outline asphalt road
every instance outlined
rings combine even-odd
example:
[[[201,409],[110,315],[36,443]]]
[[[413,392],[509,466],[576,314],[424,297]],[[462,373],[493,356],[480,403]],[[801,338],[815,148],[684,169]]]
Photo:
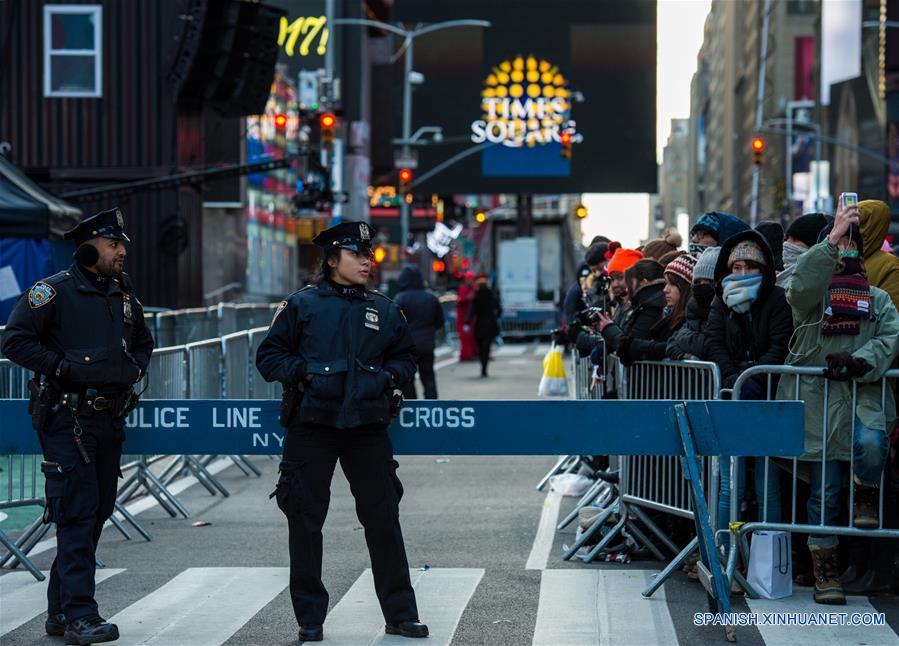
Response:
[[[401,507],[401,520],[423,621],[431,625],[433,637],[426,642],[464,645],[723,643],[723,628],[693,626],[693,614],[707,610],[704,591],[678,571],[651,601],[638,594],[661,564],[646,560],[626,565],[561,561],[562,546],[574,540],[574,526],[553,533],[542,551],[535,543],[545,505],[549,505],[547,522],[557,522],[550,498],[533,487],[554,462],[554,457],[461,457],[401,457],[399,473],[406,491]],[[233,465],[218,474],[231,497],[212,496],[199,485],[188,488],[178,495],[192,513],[191,519],[171,518],[156,505],[139,514],[138,519],[153,533],[154,541],[126,540],[112,528],[105,531],[99,554],[106,567],[96,593],[103,615],[119,622],[123,643],[264,645],[296,643],[296,626],[287,589],[287,533],[285,520],[268,494],[275,488],[278,460],[257,456],[253,460],[263,477],[246,477]],[[338,468],[332,487],[331,509],[324,531],[324,581],[331,596],[325,644],[405,643],[399,638],[384,638],[366,569],[370,567],[364,538],[345,479]],[[442,399],[534,399],[545,345],[507,345],[492,364],[489,379],[479,378],[479,365],[438,357],[438,387]],[[868,600],[856,596],[848,609],[885,611],[889,625],[877,628],[738,628],[740,644],[899,644],[899,602],[894,598]],[[61,644],[43,634],[42,587],[19,570],[0,574],[0,645]],[[789,605],[772,606],[779,610],[821,610],[809,602],[809,589],[798,589]],[[52,548],[34,556],[39,567],[48,570],[53,554]],[[574,506],[574,499],[562,498],[558,513],[560,519]],[[734,611],[749,611],[746,602],[738,599]]]

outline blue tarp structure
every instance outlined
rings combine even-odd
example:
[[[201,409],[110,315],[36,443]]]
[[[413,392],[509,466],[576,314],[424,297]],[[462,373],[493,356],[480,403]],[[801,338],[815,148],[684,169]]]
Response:
[[[4,158],[0,155],[0,325],[4,324],[20,293],[37,280],[61,269],[70,263],[71,244],[61,242],[62,234],[80,221],[82,214],[81,210],[49,194],[34,183]]]

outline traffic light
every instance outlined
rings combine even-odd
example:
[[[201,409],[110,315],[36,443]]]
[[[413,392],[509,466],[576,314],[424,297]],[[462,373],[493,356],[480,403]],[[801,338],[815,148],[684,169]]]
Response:
[[[572,136],[570,132],[565,131],[560,134],[561,152],[561,158],[563,159],[570,160],[572,156]]]
[[[446,267],[444,261],[440,260],[434,260],[432,263],[432,269],[434,273],[441,273],[445,271]]]
[[[387,255],[387,250],[383,247],[379,246],[374,249],[373,254],[375,263],[378,264],[382,263],[385,259]]]
[[[482,224],[487,221],[487,216],[485,212],[481,211],[478,211],[475,216],[475,219],[478,224]]]
[[[274,118],[274,124],[278,130],[282,130],[286,127],[287,121],[287,116],[283,113],[277,113]]]
[[[320,116],[321,138],[321,145],[327,147],[332,147],[335,137],[335,129],[337,125],[337,120],[334,114],[330,113],[325,113]]]
[[[752,139],[751,145],[753,153],[753,164],[759,166],[763,164],[764,158],[765,140],[759,136]]]
[[[413,178],[413,174],[411,170],[407,168],[401,168],[398,174],[399,184],[399,188],[400,192],[405,192],[408,184]]]
[[[574,209],[574,213],[575,217],[582,220],[587,217],[588,213],[588,209],[585,205],[578,203]]]

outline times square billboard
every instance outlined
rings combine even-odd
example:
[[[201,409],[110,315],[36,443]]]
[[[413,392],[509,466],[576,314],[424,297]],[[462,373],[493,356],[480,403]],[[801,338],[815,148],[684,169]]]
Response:
[[[412,133],[422,126],[441,126],[444,142],[419,147],[418,177],[457,155],[476,150],[415,188],[438,193],[511,193],[656,192],[657,183],[656,140],[656,0],[558,0],[552,3],[539,0],[457,0],[450,2],[395,0],[394,20],[407,26],[463,19],[488,20],[492,27],[452,27],[422,35],[414,40],[413,66],[425,79],[413,89]],[[562,141],[570,140],[571,159],[564,158]],[[392,104],[402,106],[401,95]]]

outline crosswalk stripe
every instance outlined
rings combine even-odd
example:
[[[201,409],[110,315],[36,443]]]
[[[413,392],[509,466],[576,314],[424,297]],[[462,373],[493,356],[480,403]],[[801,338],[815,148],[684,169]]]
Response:
[[[534,646],[608,646],[620,644],[635,646],[678,643],[663,589],[658,590],[650,599],[643,599],[640,594],[656,571],[628,569],[594,569],[590,570],[543,570],[542,575],[537,620],[533,640]]]
[[[49,572],[43,572],[47,577],[44,581],[38,582],[29,572],[19,571],[3,575],[0,579],[0,598],[2,602],[0,609],[0,636],[4,635],[43,613],[47,611],[47,591],[49,583]],[[126,570],[122,569],[97,569],[95,581],[98,583]]]
[[[525,570],[541,570],[546,568],[555,536],[556,525],[562,498],[557,492],[550,491],[545,498],[533,545],[525,566]]]
[[[448,569],[414,570],[410,572],[421,620],[428,625],[430,634],[427,644],[433,646],[440,644],[450,644],[462,614],[485,572],[482,568],[450,568]],[[393,646],[408,645],[408,640],[398,636],[386,635],[384,631],[384,618],[375,594],[373,578],[371,569],[366,569],[328,615],[323,628],[325,637],[329,646],[356,646],[361,644]]]
[[[154,644],[158,645],[187,644],[194,646],[218,646],[229,638],[285,588],[289,580],[289,568],[269,567],[211,567],[187,569],[158,589],[142,598],[109,620],[124,627],[119,644]]]
[[[547,344],[539,344],[535,346],[533,354],[536,356],[544,356],[548,352],[551,347],[551,344]]]
[[[887,623],[881,626],[859,626],[757,625],[758,629],[767,646],[817,646],[821,644],[876,644],[880,646],[899,645],[899,637]],[[837,613],[878,613],[865,596],[846,596],[846,606],[828,606],[815,603],[812,590],[794,589],[792,597],[773,600],[747,598],[746,602],[753,613],[800,613],[804,614]]]

